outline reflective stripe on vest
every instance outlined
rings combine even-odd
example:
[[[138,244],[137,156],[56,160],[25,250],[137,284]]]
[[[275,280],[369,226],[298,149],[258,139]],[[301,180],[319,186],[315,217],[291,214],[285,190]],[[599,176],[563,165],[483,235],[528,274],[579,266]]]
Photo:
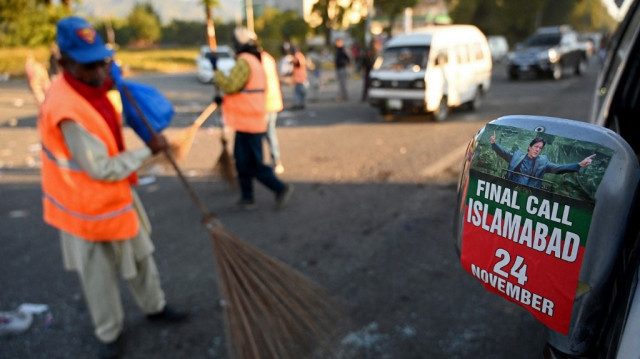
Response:
[[[71,171],[84,171],[75,160],[71,159],[60,159],[55,157],[51,151],[46,148],[43,143],[42,150],[46,157],[57,164],[58,167],[65,168]]]
[[[247,62],[250,68],[250,73],[249,78],[242,90],[236,93],[225,95],[223,103],[223,112],[225,123],[229,126],[240,132],[251,133],[265,133],[267,128],[266,113],[266,96],[265,92],[266,84],[266,75],[261,63],[255,56],[248,53],[240,53],[237,59],[242,59]]]
[[[134,207],[133,197],[128,179],[109,181],[94,180],[86,173],[72,157],[59,124],[64,120],[71,120],[77,123],[107,146],[108,156],[115,156],[119,154],[115,138],[102,116],[79,94],[64,80],[64,76],[59,76],[52,84],[50,92],[42,106],[38,121],[38,129],[42,142],[42,164],[43,214],[45,222],[59,229],[87,240],[98,241],[129,240],[137,235],[139,228],[138,216]]]

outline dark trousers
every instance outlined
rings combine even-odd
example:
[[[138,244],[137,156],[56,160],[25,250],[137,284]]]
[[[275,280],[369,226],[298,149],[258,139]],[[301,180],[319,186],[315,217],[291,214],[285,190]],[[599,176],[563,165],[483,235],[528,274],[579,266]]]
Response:
[[[236,132],[234,144],[234,156],[237,173],[243,200],[254,200],[253,181],[254,177],[277,195],[283,192],[285,188],[285,184],[276,177],[272,167],[268,166],[263,163],[263,139],[266,133],[259,133],[255,134],[251,133]]]

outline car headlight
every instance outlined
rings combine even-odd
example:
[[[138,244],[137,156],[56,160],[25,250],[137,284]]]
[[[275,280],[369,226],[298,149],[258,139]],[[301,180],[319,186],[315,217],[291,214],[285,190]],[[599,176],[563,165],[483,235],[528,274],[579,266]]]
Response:
[[[372,79],[371,86],[374,87],[380,87],[382,84],[380,80],[374,79],[373,81]]]
[[[552,63],[557,62],[559,58],[559,54],[556,50],[552,48],[546,51],[538,53],[538,59],[544,61],[548,61]]]

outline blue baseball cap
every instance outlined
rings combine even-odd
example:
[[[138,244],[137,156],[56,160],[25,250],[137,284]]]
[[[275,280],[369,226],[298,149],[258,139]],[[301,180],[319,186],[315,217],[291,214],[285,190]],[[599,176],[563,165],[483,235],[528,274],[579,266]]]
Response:
[[[92,26],[85,20],[79,17],[70,16],[60,20],[57,24],[57,28],[56,41],[60,51],[66,53],[74,60],[81,64],[85,64],[102,60],[114,56],[114,51],[105,45],[104,41]]]

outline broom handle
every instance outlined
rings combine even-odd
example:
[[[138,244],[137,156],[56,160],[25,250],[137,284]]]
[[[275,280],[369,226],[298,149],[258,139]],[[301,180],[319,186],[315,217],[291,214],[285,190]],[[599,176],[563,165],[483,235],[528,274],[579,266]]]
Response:
[[[202,126],[202,125],[206,120],[217,108],[217,104],[213,101],[211,104],[207,106],[204,111],[200,114],[196,120],[195,120],[193,125],[198,128]]]
[[[167,147],[163,151],[167,158],[174,168],[183,185],[184,185],[192,199],[198,207],[203,215],[204,219],[214,219],[217,217],[209,212],[200,199],[193,188],[189,183],[184,175]],[[143,122],[147,129],[152,134],[156,134],[155,130],[151,125],[124,83],[122,83],[122,87],[123,91],[133,106]],[[207,109],[213,106],[210,105]]]

